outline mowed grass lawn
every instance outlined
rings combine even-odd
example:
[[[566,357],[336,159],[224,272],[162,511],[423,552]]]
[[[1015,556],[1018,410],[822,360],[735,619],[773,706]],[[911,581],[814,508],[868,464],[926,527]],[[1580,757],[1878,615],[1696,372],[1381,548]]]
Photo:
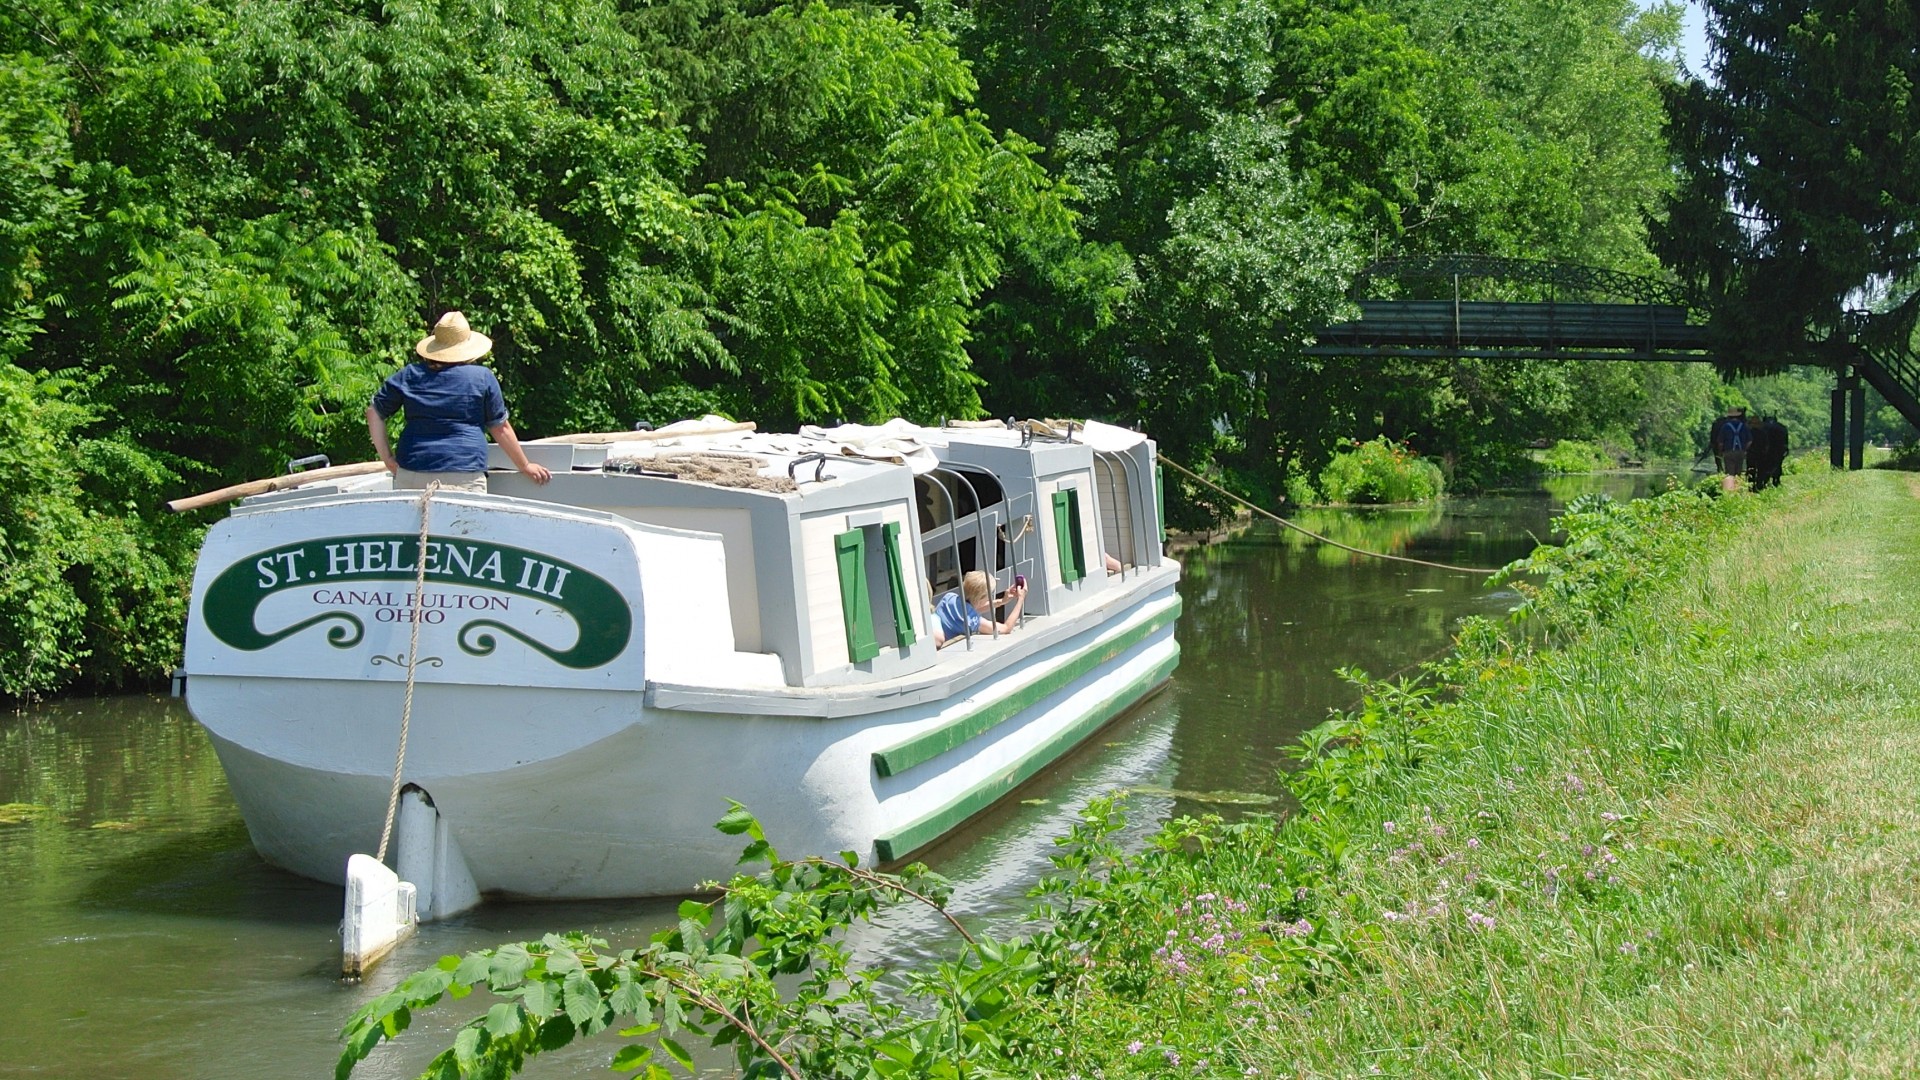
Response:
[[[1485,752],[1439,766],[1378,806],[1342,884],[1352,916],[1379,919],[1381,932],[1361,972],[1267,1011],[1263,1075],[1581,1077],[1920,1077],[1920,476],[1868,472],[1798,477],[1738,536],[1716,540],[1698,575],[1641,603],[1575,645],[1523,661],[1525,670],[1467,698],[1485,713]]]

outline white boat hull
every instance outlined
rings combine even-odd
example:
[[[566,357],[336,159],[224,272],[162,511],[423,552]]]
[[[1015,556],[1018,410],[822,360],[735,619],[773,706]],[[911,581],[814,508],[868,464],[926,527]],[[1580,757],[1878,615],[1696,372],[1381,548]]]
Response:
[[[778,696],[759,701],[750,713],[659,706],[656,691],[424,683],[415,690],[404,780],[426,792],[454,836],[475,884],[485,894],[545,898],[585,898],[677,894],[730,874],[743,842],[713,828],[734,799],[754,813],[784,856],[854,852],[868,863],[902,859],[986,808],[1159,686],[1177,663],[1175,570],[1171,565],[1078,633],[1033,639],[1034,650],[955,694],[851,715],[780,715]],[[393,681],[206,675],[191,683],[192,708],[209,731],[256,847],[268,861],[319,881],[340,882],[349,856],[377,845],[389,791],[404,687]],[[1017,636],[978,647],[1006,650],[1022,640]],[[815,693],[807,711],[833,713]]]

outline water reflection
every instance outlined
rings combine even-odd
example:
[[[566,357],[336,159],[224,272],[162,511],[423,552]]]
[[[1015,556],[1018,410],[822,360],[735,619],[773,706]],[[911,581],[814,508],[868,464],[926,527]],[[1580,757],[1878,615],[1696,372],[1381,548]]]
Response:
[[[671,917],[674,901],[488,905],[464,917],[427,927],[361,987],[336,980],[340,891],[267,868],[253,853],[210,744],[179,703],[159,696],[61,702],[0,719],[0,961],[0,979],[16,989],[0,1037],[0,1076],[139,1075],[145,1080],[327,1075],[338,1052],[337,1029],[355,1007],[442,954],[578,927],[618,941],[638,940]],[[1443,650],[1460,615],[1501,613],[1512,601],[1468,574],[1368,559],[1326,548],[1266,523],[1225,542],[1183,553],[1182,663],[1170,686],[927,858],[960,884],[954,907],[977,925],[1008,920],[1087,799],[1130,788],[1134,839],[1174,814],[1261,811],[1258,797],[1275,795],[1283,745],[1354,695],[1332,672],[1344,664],[1387,675]],[[1555,507],[1591,489],[1627,498],[1658,486],[1659,475],[1557,478],[1533,489],[1416,510],[1326,511],[1302,515],[1301,524],[1348,544],[1446,563],[1496,567],[1529,551]],[[952,953],[939,923],[903,907],[855,944],[865,958],[897,968]],[[474,1007],[471,999],[455,1011],[421,1014],[408,1036],[355,1073],[370,1080],[415,1075]],[[609,1050],[591,1045],[536,1059],[527,1076],[554,1077],[600,1071]]]

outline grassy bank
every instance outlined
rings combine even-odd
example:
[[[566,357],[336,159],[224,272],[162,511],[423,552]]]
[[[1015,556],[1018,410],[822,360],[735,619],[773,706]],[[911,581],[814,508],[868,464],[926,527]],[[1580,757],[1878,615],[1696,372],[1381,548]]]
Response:
[[[1481,741],[1453,767],[1426,771],[1371,805],[1372,817],[1451,824],[1417,853],[1380,833],[1349,879],[1356,910],[1456,895],[1494,921],[1479,931],[1456,919],[1409,920],[1382,933],[1371,970],[1301,1010],[1277,1013],[1273,1060],[1309,1072],[1345,1072],[1361,1062],[1403,1074],[1784,1076],[1913,1075],[1920,1070],[1920,803],[1920,670],[1912,661],[1920,642],[1920,562],[1913,545],[1920,509],[1913,482],[1859,474],[1811,479],[1738,527],[1710,535],[1696,575],[1626,606],[1607,626],[1561,651],[1488,678],[1470,699]]]
[[[1329,770],[1351,794],[1304,789],[1319,820],[1277,830],[1191,829],[1220,846],[1206,858],[1178,858],[1190,908],[1259,907],[1268,882],[1296,888],[1297,923],[1269,902],[1258,922],[1241,916],[1212,948],[1169,918],[1178,957],[1145,991],[1147,1023],[1126,1025],[1127,1002],[1109,986],[1072,1009],[1119,1048],[1085,1064],[1110,1076],[1196,1072],[1207,1075],[1597,1076],[1900,1076],[1920,1074],[1920,769],[1920,670],[1913,614],[1920,609],[1920,490],[1909,477],[1809,476],[1778,496],[1640,524],[1648,552],[1572,565],[1548,611],[1578,624],[1596,607],[1603,619],[1544,652],[1473,639],[1442,673],[1459,693],[1451,702],[1383,686],[1329,748],[1383,757],[1380,766]],[[1274,945],[1289,943],[1302,955],[1276,965]]]
[[[486,984],[505,999],[468,1029],[434,1075],[503,1075],[534,1050],[638,1016],[635,1038],[680,1027],[733,1040],[753,1076],[1132,1078],[1286,1076],[1908,1076],[1920,1067],[1920,745],[1913,726],[1920,709],[1920,554],[1920,479],[1882,472],[1791,476],[1785,490],[1720,499],[1682,492],[1624,505],[1581,499],[1566,518],[1567,544],[1535,554],[1527,632],[1470,622],[1455,653],[1416,682],[1360,682],[1365,704],[1308,735],[1293,782],[1301,810],[1282,820],[1174,820],[1137,854],[1117,846],[1125,807],[1098,801],[1061,847],[1025,935],[1009,943],[980,938],[955,961],[881,986],[834,945],[838,928],[901,889],[861,870],[793,863],[732,883],[723,903],[683,907],[685,922],[637,952],[562,938],[448,961],[364,1009],[350,1027],[349,1063],[404,1028],[409,1009]],[[908,878],[915,898],[940,898],[938,880]],[[798,990],[776,987],[778,973],[811,971]],[[728,829],[759,837],[742,814]]]

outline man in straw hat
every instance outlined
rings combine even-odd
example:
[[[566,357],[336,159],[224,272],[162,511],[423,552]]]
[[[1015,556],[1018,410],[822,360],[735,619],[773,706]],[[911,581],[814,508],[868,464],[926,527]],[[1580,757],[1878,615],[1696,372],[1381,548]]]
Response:
[[[485,492],[487,460],[486,435],[490,433],[519,471],[541,485],[551,479],[549,470],[528,460],[512,427],[499,383],[491,371],[474,363],[491,350],[491,339],[472,330],[461,311],[448,311],[434,326],[432,332],[415,346],[420,359],[391,376],[374,395],[366,413],[370,437],[378,455],[393,475],[395,488],[419,490],[435,479],[448,488]],[[406,416],[397,456],[390,447],[385,420],[404,409]]]

